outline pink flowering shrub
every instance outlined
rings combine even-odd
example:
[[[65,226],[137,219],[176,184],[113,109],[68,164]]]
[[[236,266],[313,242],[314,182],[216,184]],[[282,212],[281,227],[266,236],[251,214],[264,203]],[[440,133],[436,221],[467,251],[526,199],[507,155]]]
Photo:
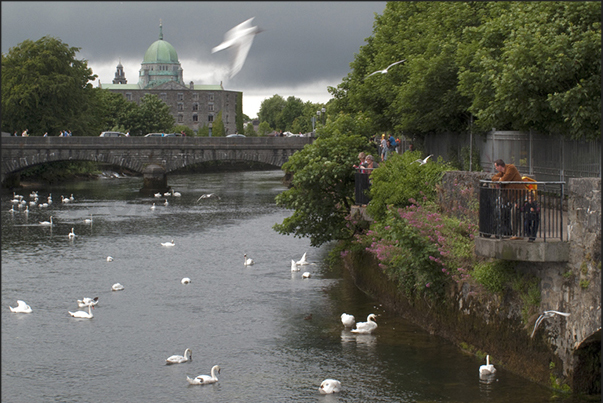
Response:
[[[428,202],[419,205],[415,199],[409,199],[410,205],[403,208],[389,208],[384,219],[374,224],[371,230],[361,235],[356,235],[355,243],[375,255],[381,268],[389,278],[397,283],[399,288],[409,296],[427,295],[432,297],[441,296],[444,292],[446,284],[451,281],[460,282],[471,278],[468,272],[473,260],[473,239],[478,230],[475,224],[464,222],[456,218],[442,215],[435,204]]]

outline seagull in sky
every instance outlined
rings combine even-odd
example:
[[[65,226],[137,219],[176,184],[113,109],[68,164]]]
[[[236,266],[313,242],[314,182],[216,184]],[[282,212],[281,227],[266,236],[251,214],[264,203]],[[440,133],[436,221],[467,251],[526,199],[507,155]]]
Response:
[[[389,65],[389,66],[382,70],[378,70],[368,75],[365,79],[376,74],[380,74],[378,73],[384,74],[388,73],[389,68],[390,68],[395,65],[402,63],[403,63],[407,60],[405,58],[404,60],[398,61]]]
[[[566,317],[571,315],[569,314],[571,313],[566,313],[553,310],[549,310],[551,311],[544,311],[538,318],[535,323],[535,324],[531,337],[532,339],[538,327],[542,321],[543,320],[547,318],[553,317],[555,315],[561,315]]]
[[[264,30],[256,26],[252,26],[251,23],[254,18],[254,16],[228,31],[225,35],[222,43],[212,49],[212,53],[214,53],[229,48],[233,48],[233,60],[230,74],[230,78],[233,78],[242,68],[255,36],[256,35]]]
[[[427,163],[428,159],[433,156],[432,154],[430,155],[424,159],[423,160],[419,159],[416,160],[411,163],[411,164],[417,162],[421,165],[419,166],[421,166]]]

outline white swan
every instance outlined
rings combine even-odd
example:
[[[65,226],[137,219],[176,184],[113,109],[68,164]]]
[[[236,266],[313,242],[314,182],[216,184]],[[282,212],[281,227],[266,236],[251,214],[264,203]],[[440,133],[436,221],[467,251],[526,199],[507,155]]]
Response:
[[[162,196],[171,196],[171,192],[166,192],[162,194],[164,195]]]
[[[115,259],[113,257],[109,256],[106,258],[107,262],[111,262]]]
[[[94,306],[90,305],[88,305],[88,312],[82,311],[78,311],[74,312],[68,311],[68,312],[72,317],[88,319],[92,319],[93,318],[93,314],[91,313],[91,309],[94,309]]]
[[[150,206],[151,210],[155,210],[156,208],[155,203],[153,203],[151,207]]]
[[[479,369],[479,374],[482,375],[488,375],[493,374],[496,372],[496,368],[491,364],[490,363],[489,359],[489,355],[486,356],[486,361],[487,361],[486,365],[481,365]]]
[[[164,206],[168,206],[169,204],[168,200],[166,199],[165,198]]]
[[[341,391],[341,385],[340,381],[333,379],[326,379],[324,380],[323,380],[319,388],[320,393],[323,394],[329,394],[336,393]]]
[[[432,154],[423,159],[424,160],[418,159],[416,160],[411,163],[411,164],[417,162],[421,166],[427,163],[428,159],[433,156]]]
[[[112,287],[112,291],[119,291],[124,289],[123,285],[122,285],[119,283],[115,283]]]
[[[66,198],[62,195],[61,194],[61,199],[62,203],[69,203],[71,200],[68,198]]]
[[[156,193],[155,192],[154,197],[159,198],[163,195],[160,193]]]
[[[173,355],[167,358],[166,361],[166,365],[169,364],[177,364],[192,361],[192,353],[191,349],[187,348],[185,351],[183,356],[179,355]],[[190,354],[190,359],[189,357]]]
[[[8,211],[11,213],[15,213],[16,210],[14,210],[14,205],[11,205],[11,209]]]
[[[187,381],[192,385],[198,385],[209,384],[218,382],[218,379],[216,375],[216,371],[219,375],[220,371],[220,367],[218,365],[214,365],[211,369],[211,376],[205,375],[199,375],[195,378],[191,378],[187,376]]]
[[[367,321],[365,322],[360,322],[356,323],[356,328],[351,330],[351,332],[355,333],[368,334],[372,333],[377,327],[376,319],[376,315],[374,314],[369,314],[367,317]]]
[[[53,219],[52,221],[53,216],[50,216],[50,221],[45,221],[39,222],[40,225],[51,226],[53,225]]]
[[[49,204],[47,203],[42,203],[38,205],[38,207],[43,208],[45,208],[49,206]]]
[[[90,218],[88,218],[84,219],[84,223],[88,224],[92,224],[93,222],[92,215],[91,213]]]
[[[291,271],[293,272],[300,271],[300,270],[297,266],[295,261],[292,258],[291,263]]]
[[[191,282],[190,278],[186,277],[182,279],[181,282],[183,284],[187,284]]]
[[[171,191],[172,196],[177,197],[181,197],[181,193],[180,192],[176,192],[173,190]]]
[[[341,321],[344,326],[350,328],[354,327],[355,323],[355,317],[352,315],[346,313],[342,313],[341,317]]]
[[[302,278],[309,278],[311,277],[311,273],[306,271],[306,273],[305,271],[302,275]]]
[[[172,242],[164,242],[160,244],[163,246],[168,247],[175,246],[174,240],[170,241]]]
[[[299,261],[296,262],[297,265],[307,265],[308,263],[306,258],[307,254],[308,253],[304,253],[302,257]]]
[[[31,307],[21,300],[17,300],[17,307],[14,308],[9,306],[11,312],[16,313],[31,313],[32,311]]]
[[[85,297],[81,300],[77,300],[78,305],[81,309],[82,308],[89,306],[93,306],[97,305],[98,301],[99,298],[97,297],[93,298]]]
[[[254,265],[252,264],[254,264],[254,260],[250,258],[249,257],[248,259],[246,254],[244,254],[244,266]]]
[[[69,199],[70,201],[74,201],[74,197],[73,194],[71,194]]]
[[[76,235],[75,236],[74,229],[75,228],[72,228],[70,233],[68,234],[68,238],[70,239],[74,239]]]

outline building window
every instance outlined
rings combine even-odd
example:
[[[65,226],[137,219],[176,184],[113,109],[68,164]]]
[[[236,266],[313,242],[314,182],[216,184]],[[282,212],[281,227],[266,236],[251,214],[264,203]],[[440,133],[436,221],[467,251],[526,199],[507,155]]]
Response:
[[[192,117],[192,121],[194,122],[198,122],[198,115],[196,114],[195,113]]]
[[[184,109],[183,103],[178,103],[177,108],[178,111],[183,111]]]
[[[214,106],[213,104],[209,104],[208,107],[208,111],[214,111]]]
[[[178,93],[177,96],[177,100],[182,101],[184,98],[183,93]]]
[[[198,103],[194,103],[192,106],[192,110],[194,111],[198,111],[199,110],[199,106]]]
[[[197,101],[199,99],[199,95],[198,93],[194,93],[193,96],[193,100]]]
[[[214,116],[212,115],[208,115],[208,120],[209,122],[213,122],[214,118]]]
[[[208,101],[214,101],[214,94],[210,93],[209,95],[208,93]]]
[[[125,95],[127,100],[130,101],[132,100],[132,94],[130,93],[126,93]]]
[[[177,120],[180,124],[181,123],[185,120],[184,119],[182,114],[179,114],[177,118]]]

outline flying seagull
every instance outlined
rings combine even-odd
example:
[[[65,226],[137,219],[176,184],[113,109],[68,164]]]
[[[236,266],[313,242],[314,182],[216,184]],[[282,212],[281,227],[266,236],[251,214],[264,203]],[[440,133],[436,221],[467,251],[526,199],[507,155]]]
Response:
[[[389,68],[390,68],[395,65],[402,63],[403,63],[407,60],[405,58],[404,60],[398,61],[389,65],[389,66],[382,70],[378,70],[368,75],[365,79],[369,77],[379,73],[384,74],[388,73]]]
[[[252,26],[251,23],[254,18],[254,16],[228,31],[225,35],[222,43],[212,49],[212,53],[227,49],[232,47],[234,52],[232,66],[230,74],[230,78],[234,77],[241,69],[245,61],[255,36],[264,30],[256,26]]]
[[[535,323],[535,324],[531,337],[532,339],[538,327],[542,321],[543,320],[547,318],[553,317],[555,315],[570,316],[570,313],[566,313],[553,310],[549,311],[544,311],[538,318]]]
[[[426,164],[429,158],[433,156],[432,154],[430,155],[424,159],[423,160],[419,159],[416,160],[411,163],[411,164],[416,162],[420,163],[420,166]]]

